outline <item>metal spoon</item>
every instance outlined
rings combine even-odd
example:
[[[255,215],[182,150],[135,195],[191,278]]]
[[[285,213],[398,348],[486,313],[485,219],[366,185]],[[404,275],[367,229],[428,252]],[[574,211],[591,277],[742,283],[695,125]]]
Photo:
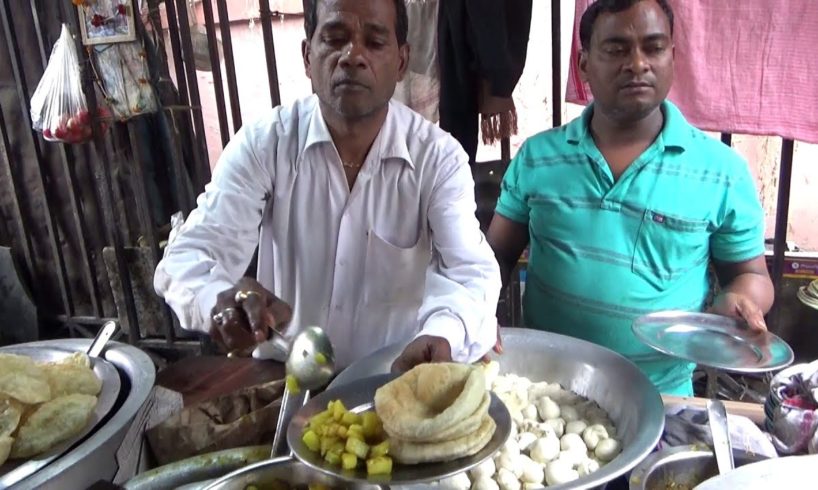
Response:
[[[86,352],[89,357],[99,357],[107,343],[117,330],[118,327],[116,321],[107,321],[99,331]]]
[[[285,366],[287,375],[295,379],[299,389],[297,392],[291,392],[286,382],[272,447],[271,458],[286,456],[290,452],[286,445],[286,432],[293,416],[306,402],[309,398],[309,391],[323,387],[334,376],[335,366],[334,353],[330,342],[324,331],[319,327],[312,326],[306,328],[299,332],[287,347],[288,354]]]
[[[712,399],[707,401],[707,412],[713,440],[713,447],[718,469],[720,474],[724,474],[734,469],[734,465],[733,454],[730,439],[726,411],[724,405],[720,400]]]

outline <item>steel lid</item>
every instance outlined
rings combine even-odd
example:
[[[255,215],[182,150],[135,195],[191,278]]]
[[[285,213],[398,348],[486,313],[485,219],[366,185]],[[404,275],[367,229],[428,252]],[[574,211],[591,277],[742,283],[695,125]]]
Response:
[[[645,315],[636,319],[632,326],[634,334],[643,342],[654,349],[667,355],[687,360],[704,366],[736,372],[754,373],[771,371],[784,368],[793,362],[794,354],[789,345],[779,337],[769,332],[751,332],[746,324],[730,318],[714,314],[673,311],[665,311]]]

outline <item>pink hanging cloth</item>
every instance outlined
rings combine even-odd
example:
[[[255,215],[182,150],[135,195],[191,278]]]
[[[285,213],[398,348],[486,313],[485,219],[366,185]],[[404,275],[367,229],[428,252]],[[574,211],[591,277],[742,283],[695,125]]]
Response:
[[[746,0],[731,2],[704,0],[674,1],[675,80],[669,98],[678,105],[690,123],[704,130],[745,134],[778,136],[818,144],[818,58],[812,51],[818,44],[818,0]],[[586,105],[592,98],[589,88],[581,82],[577,65],[580,51],[579,22],[583,13],[594,0],[576,0],[576,11],[566,96],[568,102]]]

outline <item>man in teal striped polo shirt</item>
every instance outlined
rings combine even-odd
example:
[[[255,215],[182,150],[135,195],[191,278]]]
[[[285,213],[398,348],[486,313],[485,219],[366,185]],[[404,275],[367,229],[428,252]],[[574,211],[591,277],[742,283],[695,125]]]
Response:
[[[692,395],[691,375],[695,365],[658,354],[635,338],[630,328],[633,320],[644,313],[673,309],[702,311],[709,291],[708,266],[713,263],[722,288],[710,311],[744,319],[755,329],[766,329],[763,317],[773,302],[773,290],[764,259],[763,214],[748,166],[733,150],[691,126],[676,107],[666,99],[673,77],[672,11],[665,0],[601,0],[589,7],[581,21],[581,71],[595,98],[579,119],[561,127],[528,138],[506,172],[495,215],[487,235],[507,279],[523,250],[530,244],[524,307],[526,326],[582,338],[615,350],[633,360],[664,394]]]

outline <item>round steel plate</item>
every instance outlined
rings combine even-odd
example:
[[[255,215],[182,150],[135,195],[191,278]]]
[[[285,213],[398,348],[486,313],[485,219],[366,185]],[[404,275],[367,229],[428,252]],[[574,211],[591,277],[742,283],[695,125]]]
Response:
[[[309,450],[302,442],[302,432],[310,417],[326,409],[327,404],[333,400],[341,400],[348,410],[359,413],[371,410],[376,390],[398,376],[394,374],[384,374],[359,380],[343,386],[327,390],[315,398],[311,399],[293,418],[287,432],[287,441],[296,458],[306,465],[320,472],[350,482],[374,484],[402,485],[429,482],[445,478],[473,468],[494,455],[503,445],[511,434],[511,417],[505,405],[492,392],[489,413],[496,423],[496,430],[488,444],[475,455],[443,463],[408,465],[394,464],[392,475],[377,477],[368,477],[365,469],[360,468],[354,472],[347,472],[338,467],[325,462],[320,455]]]
[[[666,447],[651,454],[636,466],[629,477],[629,490],[639,490],[690,489],[718,473],[714,453],[705,446],[689,445]],[[733,449],[735,464],[737,468],[753,464],[766,459],[766,456],[757,455],[737,449]],[[732,489],[745,487],[723,487]]]
[[[800,287],[796,294],[799,300],[805,305],[811,308],[818,310],[818,280],[816,280],[809,284],[810,285]]]
[[[41,469],[66,452],[93,431],[108,414],[114,406],[121,388],[121,382],[117,369],[109,362],[100,358],[90,358],[92,368],[97,376],[102,382],[101,392],[97,395],[98,400],[90,421],[82,432],[44,453],[25,460],[11,460],[0,466],[0,488],[5,488],[21,481]],[[52,362],[60,360],[76,352],[76,349],[45,345],[38,346],[24,345],[14,345],[0,348],[0,353],[18,354],[27,356],[39,362]]]
[[[731,489],[754,490],[766,490],[772,488],[814,488],[815,467],[818,462],[818,455],[803,455],[777,458],[746,465],[724,474],[711,478],[695,487],[694,490],[714,490]],[[808,484],[811,480],[813,484]]]
[[[503,327],[501,331],[503,354],[490,353],[490,357],[499,362],[501,375],[511,373],[537,381],[555,382],[572,391],[599,404],[610,416],[617,428],[617,435],[622,440],[623,450],[615,459],[595,472],[569,483],[548,488],[580,490],[596,489],[626,473],[653,451],[660,439],[663,430],[665,417],[662,399],[658,391],[639,368],[621,355],[598,345],[571,337],[537,330]],[[329,386],[330,390],[375,374],[389,373],[391,365],[407,345],[403,343],[385,347],[369,356],[355,362],[337,376]]]
[[[733,319],[713,314],[670,311],[650,314],[636,319],[632,327],[634,333],[642,341],[659,352],[675,357],[691,361],[701,365],[736,372],[754,373],[771,371],[788,366],[794,359],[793,351],[787,343],[777,336],[769,332],[751,332],[746,325]]]

